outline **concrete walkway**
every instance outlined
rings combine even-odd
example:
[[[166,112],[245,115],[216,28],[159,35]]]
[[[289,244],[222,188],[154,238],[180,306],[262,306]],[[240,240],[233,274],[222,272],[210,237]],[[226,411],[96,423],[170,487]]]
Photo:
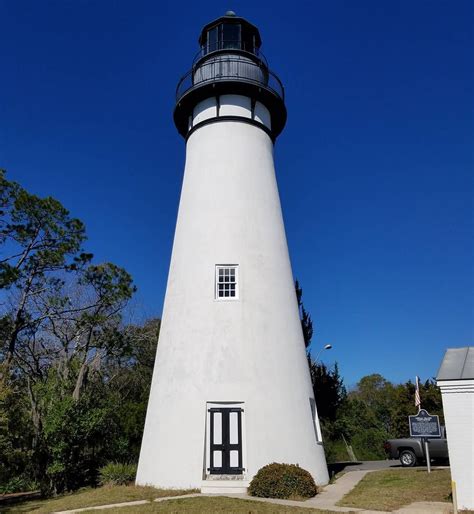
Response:
[[[311,504],[310,506],[315,508],[336,510],[342,512],[358,511],[359,512],[373,512],[360,509],[341,507],[336,506],[337,501],[338,502],[360,482],[365,475],[372,471],[366,470],[359,470],[357,471],[351,471],[346,473],[337,479],[335,482],[324,487],[324,490],[315,497],[305,502],[305,506]]]
[[[358,470],[348,472],[337,479],[335,483],[325,486],[323,491],[315,497],[305,501],[296,501],[254,497],[246,494],[225,494],[221,495],[211,494],[202,494],[198,493],[179,496],[164,497],[155,499],[154,502],[160,502],[185,498],[201,497],[206,496],[212,497],[221,496],[255,501],[295,507],[328,510],[336,512],[351,512],[361,514],[389,514],[387,511],[371,510],[352,507],[342,507],[335,505],[367,474],[374,470]],[[429,502],[417,502],[393,512],[393,514],[451,514],[453,511],[452,505],[447,503]],[[77,509],[57,512],[54,514],[73,514],[93,510],[103,510],[122,507],[144,505],[152,503],[148,500],[135,501],[92,507],[88,507]]]
[[[453,513],[453,508],[452,504],[439,502],[417,502],[410,505],[404,507],[394,512],[393,514],[449,514]]]
[[[152,500],[136,500],[138,501],[133,501],[113,504],[109,504],[98,506],[87,507],[63,511],[58,511],[53,514],[73,514],[87,511],[96,510],[106,510],[114,508],[129,507],[151,504]],[[202,496],[199,492],[194,494],[189,494],[185,495],[164,497],[153,500],[154,502],[166,501],[169,500],[187,498],[198,497]]]

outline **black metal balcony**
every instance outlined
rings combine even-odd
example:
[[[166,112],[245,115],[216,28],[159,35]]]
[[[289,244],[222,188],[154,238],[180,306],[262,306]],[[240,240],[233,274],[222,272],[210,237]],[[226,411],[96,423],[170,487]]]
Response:
[[[176,89],[176,102],[179,103],[186,94],[195,89],[207,85],[208,83],[229,82],[242,82],[262,88],[275,95],[282,101],[284,101],[284,88],[279,78],[272,72],[267,67],[263,62],[257,63],[251,59],[240,56],[232,56],[217,54],[214,58],[210,56],[209,60],[205,61],[194,67],[183,76],[179,82]]]

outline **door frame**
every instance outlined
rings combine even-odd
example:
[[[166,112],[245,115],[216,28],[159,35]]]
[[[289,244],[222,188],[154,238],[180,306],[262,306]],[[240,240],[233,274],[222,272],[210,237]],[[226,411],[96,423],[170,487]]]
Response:
[[[210,446],[211,448],[210,440],[211,414],[210,409],[241,409],[241,446],[242,468],[242,472],[232,476],[245,478],[247,474],[246,435],[246,421],[245,417],[246,415],[245,402],[239,402],[235,401],[231,402],[214,402],[206,402],[206,419],[205,442],[205,458],[203,476],[206,478],[218,476],[210,473],[210,464],[211,460],[210,455]]]

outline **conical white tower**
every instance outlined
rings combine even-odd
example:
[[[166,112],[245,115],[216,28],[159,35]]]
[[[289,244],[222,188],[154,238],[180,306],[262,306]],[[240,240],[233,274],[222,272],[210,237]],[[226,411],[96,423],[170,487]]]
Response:
[[[311,472],[318,484],[328,483],[328,474],[305,350],[274,168],[273,145],[286,120],[283,85],[269,69],[260,51],[261,39],[257,28],[231,11],[205,26],[199,40],[201,51],[188,74],[179,82],[174,119],[179,132],[186,139],[186,163],[154,372],[137,475],[137,483],[160,487],[199,488],[204,492],[235,492],[245,490],[250,480],[262,466],[274,462],[295,463]]]

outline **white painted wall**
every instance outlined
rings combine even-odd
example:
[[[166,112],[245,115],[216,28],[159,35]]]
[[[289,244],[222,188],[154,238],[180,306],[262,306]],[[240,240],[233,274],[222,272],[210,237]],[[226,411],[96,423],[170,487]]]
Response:
[[[264,125],[268,128],[271,129],[271,116],[269,111],[262,103],[257,101],[255,105],[254,120],[258,121]]]
[[[458,503],[458,509],[474,509],[474,380],[447,380],[436,382],[441,390],[446,429],[452,479],[456,484]]]
[[[322,445],[317,443],[309,398],[313,395],[305,351],[273,162],[273,145],[269,136],[258,127],[238,121],[222,121],[200,127],[188,138],[185,171],[170,267],[157,355],[136,482],[163,487],[200,487],[205,473],[206,402],[245,402],[245,445],[247,477],[251,478],[263,466],[272,462],[296,463],[311,472],[318,484],[328,483],[328,474]],[[215,300],[215,264],[239,264],[239,300],[228,302]]]
[[[240,95],[221,95],[219,98],[219,116],[237,116],[248,119],[252,119],[251,98]],[[217,117],[217,97],[210,97],[198,103],[193,110],[193,116],[190,120],[189,125],[189,129],[204,121]],[[254,120],[271,129],[271,116],[269,110],[260,102],[256,101],[253,116]]]
[[[251,99],[248,97],[240,95],[229,94],[227,95],[221,95],[219,101],[220,99],[220,105],[219,116],[239,116],[245,118],[251,118]]]
[[[197,124],[201,122],[211,118],[216,117],[217,113],[217,105],[215,97],[210,97],[200,102],[194,107],[193,114],[193,119],[191,120],[191,124]]]

